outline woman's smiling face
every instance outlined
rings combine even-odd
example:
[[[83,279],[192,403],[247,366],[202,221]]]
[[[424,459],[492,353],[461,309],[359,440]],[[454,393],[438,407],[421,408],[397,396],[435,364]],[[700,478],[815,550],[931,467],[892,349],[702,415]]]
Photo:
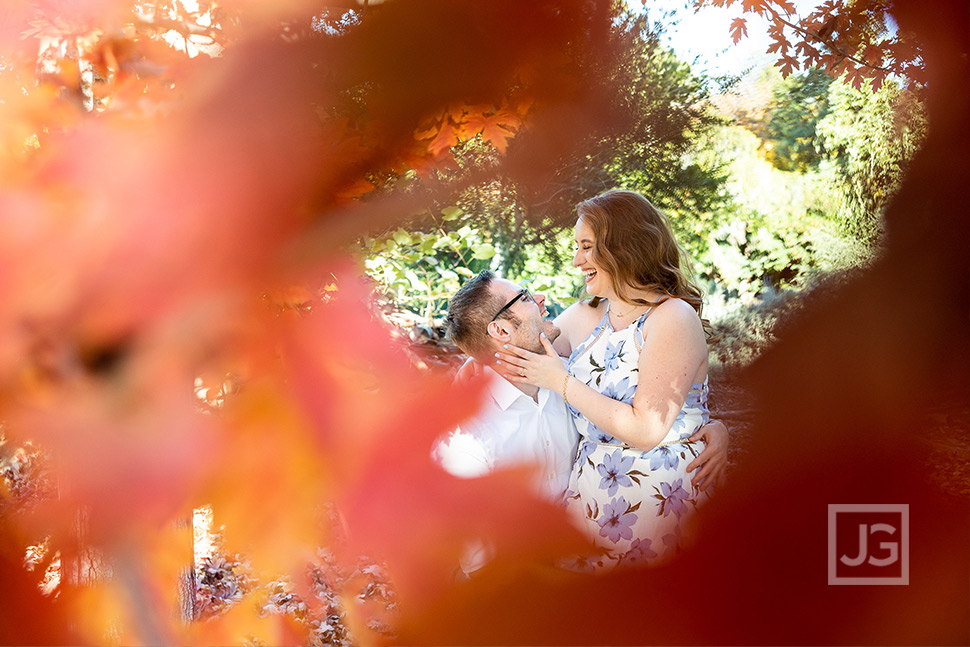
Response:
[[[607,298],[613,295],[612,282],[610,274],[597,265],[594,260],[595,236],[591,227],[580,217],[577,221],[575,229],[576,251],[573,262],[574,266],[579,268],[583,273],[587,291],[590,295]]]

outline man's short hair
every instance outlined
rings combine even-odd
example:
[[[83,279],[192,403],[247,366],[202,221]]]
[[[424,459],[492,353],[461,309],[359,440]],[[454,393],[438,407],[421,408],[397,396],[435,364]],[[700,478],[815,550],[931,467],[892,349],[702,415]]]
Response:
[[[480,356],[490,352],[488,341],[487,327],[498,310],[502,307],[501,298],[491,292],[490,286],[495,274],[489,270],[484,270],[475,277],[466,282],[456,293],[449,302],[446,324],[449,336],[454,343],[465,353],[472,356]]]

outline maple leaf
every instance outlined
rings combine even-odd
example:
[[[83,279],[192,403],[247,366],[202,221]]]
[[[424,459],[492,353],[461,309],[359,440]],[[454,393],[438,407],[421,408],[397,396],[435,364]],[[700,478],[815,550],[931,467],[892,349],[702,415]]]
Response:
[[[469,116],[467,127],[470,132],[482,134],[484,140],[489,142],[497,148],[500,153],[505,153],[509,141],[514,137],[516,128],[521,124],[521,120],[512,112],[502,111],[492,115],[477,114]]]
[[[742,0],[743,12],[750,13],[765,14],[768,9],[765,0]]]
[[[440,157],[452,147],[456,145],[459,141],[456,135],[454,126],[449,121],[445,121],[442,125],[433,141],[428,145],[428,149],[435,158]]]
[[[455,124],[461,123],[465,118],[465,114],[474,113],[483,107],[477,106],[470,106],[461,104],[463,105],[454,105],[449,107],[446,111],[446,113],[450,120]],[[487,105],[484,109],[490,109]]]
[[[823,57],[823,60],[827,62],[826,71],[834,78],[840,77],[848,68],[848,59],[832,55]]]
[[[414,138],[419,141],[433,138],[439,131],[440,127],[437,122],[433,122],[429,125],[425,126],[418,126],[414,131]]]
[[[347,186],[337,192],[336,196],[340,202],[346,202],[359,197],[374,190],[376,185],[365,179],[359,178]]]
[[[877,71],[875,75],[871,79],[872,84],[871,86],[874,93],[879,91],[883,84],[886,76],[886,72]]]
[[[477,120],[467,117],[455,126],[455,131],[459,140],[466,141],[472,138],[481,132],[481,126],[475,127],[476,121]]]
[[[882,50],[878,46],[870,45],[863,50],[862,57],[869,65],[876,66],[880,64],[883,56]]]
[[[734,19],[730,25],[730,29],[734,43],[737,44],[742,38],[747,36],[746,19],[738,17]]]
[[[793,3],[789,0],[775,0],[775,4],[789,15],[795,14],[796,9]]]
[[[796,51],[800,53],[802,56],[811,61],[819,58],[821,52],[807,42],[799,42],[796,46]]]
[[[767,53],[771,53],[778,52],[781,54],[787,53],[788,46],[788,42],[783,39],[774,41],[766,50]]]
[[[857,66],[851,66],[846,73],[845,80],[848,81],[855,90],[861,90],[867,78]]]
[[[783,77],[789,76],[797,67],[797,60],[790,56],[786,55],[781,57],[776,63],[775,65],[779,67]]]

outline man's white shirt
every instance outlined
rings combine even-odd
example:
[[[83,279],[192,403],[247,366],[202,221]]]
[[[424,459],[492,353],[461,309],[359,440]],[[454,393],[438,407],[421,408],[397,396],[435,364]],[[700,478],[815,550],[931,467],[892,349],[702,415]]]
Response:
[[[445,470],[458,477],[467,478],[481,476],[496,469],[527,464],[534,464],[536,491],[551,501],[559,502],[567,487],[578,442],[578,435],[572,418],[561,395],[546,389],[538,389],[537,401],[525,394],[490,368],[485,367],[488,382],[487,397],[479,413],[465,423],[435,447],[436,458]]]

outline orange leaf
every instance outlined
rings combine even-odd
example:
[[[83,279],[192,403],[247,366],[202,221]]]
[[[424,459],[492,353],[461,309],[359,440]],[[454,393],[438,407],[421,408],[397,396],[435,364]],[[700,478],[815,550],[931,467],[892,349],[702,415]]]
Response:
[[[775,0],[775,4],[780,8],[790,15],[795,13],[796,9],[793,3],[788,0]]]
[[[432,138],[439,130],[439,126],[435,123],[433,123],[422,130],[420,126],[414,130],[414,135],[416,140],[423,140]]]
[[[457,124],[463,121],[465,114],[469,112],[475,112],[479,108],[476,106],[458,105],[454,105],[449,107],[446,113],[453,123]]]
[[[766,3],[762,0],[742,0],[743,10],[744,12],[753,13],[763,13],[766,9]]]
[[[742,38],[747,36],[746,21],[745,19],[740,17],[734,19],[731,24],[730,29],[733,41],[736,45]]]
[[[476,135],[481,132],[481,126],[479,123],[477,128],[472,124],[477,122],[472,119],[466,119],[457,125],[456,129],[456,133],[459,139],[463,141],[466,141],[472,138]]]
[[[499,152],[504,154],[507,148],[508,143],[515,135],[514,131],[521,123],[517,116],[507,111],[488,116],[477,114],[470,116],[467,123],[468,130],[474,133],[482,132],[483,139],[494,145]]]
[[[439,157],[450,148],[458,143],[458,139],[454,128],[449,121],[445,121],[434,140],[428,145],[428,149],[435,157]]]
[[[357,179],[357,180],[338,191],[336,195],[339,201],[345,202],[359,197],[374,190],[376,187],[373,183],[363,179]]]

